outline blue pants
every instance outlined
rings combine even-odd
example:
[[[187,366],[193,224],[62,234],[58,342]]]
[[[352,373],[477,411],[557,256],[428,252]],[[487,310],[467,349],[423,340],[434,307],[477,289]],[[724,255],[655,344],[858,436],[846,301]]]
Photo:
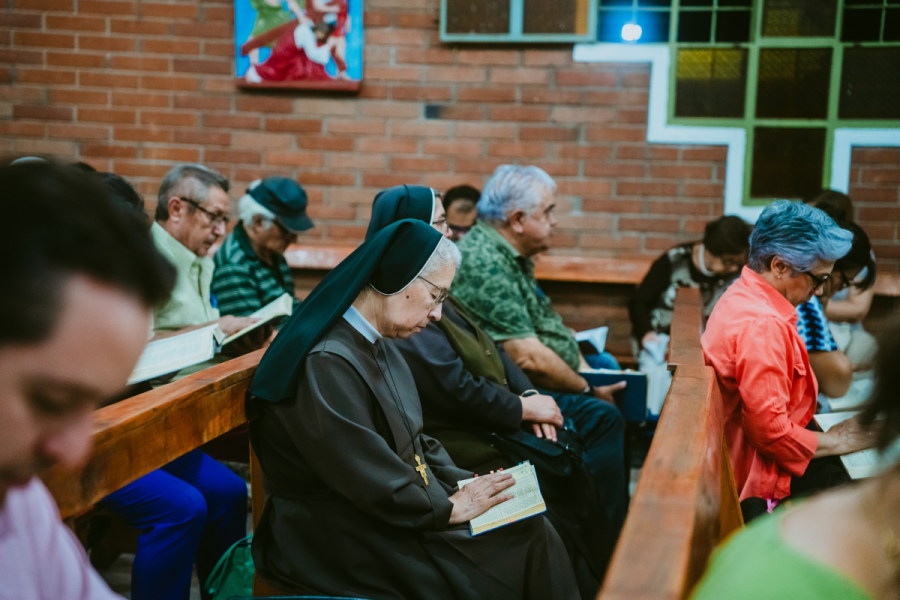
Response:
[[[227,468],[199,450],[195,450],[154,471],[103,499],[102,503],[119,516],[130,526],[141,530],[132,571],[132,600],[185,600],[189,599],[192,570],[195,559],[201,588],[218,560],[230,546],[246,535],[247,493],[244,481]]]
[[[615,531],[619,531],[623,525],[627,510],[628,498],[625,474],[624,445],[625,421],[617,407],[589,395],[571,394],[541,391],[555,399],[565,419],[571,419],[577,432],[581,435],[585,442],[584,460]]]
[[[622,370],[618,362],[612,354],[605,351],[599,354],[585,355],[584,357],[586,362],[594,369]]]

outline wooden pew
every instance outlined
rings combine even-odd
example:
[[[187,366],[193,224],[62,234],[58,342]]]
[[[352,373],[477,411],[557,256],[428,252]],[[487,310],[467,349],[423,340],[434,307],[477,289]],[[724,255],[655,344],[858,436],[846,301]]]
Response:
[[[723,408],[714,370],[703,363],[700,347],[700,327],[702,316],[698,290],[682,289],[678,293],[673,321],[671,361],[675,364],[673,381],[617,546],[598,600],[675,600],[687,597],[704,570],[709,556],[718,543],[743,524],[737,494],[723,437]]]

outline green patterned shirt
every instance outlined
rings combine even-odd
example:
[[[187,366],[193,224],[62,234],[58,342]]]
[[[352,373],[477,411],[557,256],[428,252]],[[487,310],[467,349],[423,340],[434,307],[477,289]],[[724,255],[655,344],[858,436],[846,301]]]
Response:
[[[242,223],[238,223],[233,232],[228,235],[214,258],[216,268],[213,275],[211,287],[222,315],[248,316],[286,293],[294,297],[294,286],[289,267],[283,256],[278,256],[276,266],[272,268],[262,262],[254,252]]]
[[[452,285],[453,294],[470,312],[479,325],[496,341],[536,337],[565,361],[576,372],[580,365],[578,344],[534,278],[534,264],[532,259],[522,256],[498,231],[480,222],[457,244],[463,259]]]

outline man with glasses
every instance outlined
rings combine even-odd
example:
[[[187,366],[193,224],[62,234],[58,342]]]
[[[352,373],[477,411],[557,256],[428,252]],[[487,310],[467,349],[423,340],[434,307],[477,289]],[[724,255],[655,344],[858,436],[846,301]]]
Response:
[[[477,216],[476,206],[481,194],[480,190],[469,185],[460,185],[449,189],[443,196],[443,205],[446,211],[448,226],[451,233],[451,240],[457,242],[472,229],[476,222]]]
[[[217,323],[226,335],[232,335],[256,321],[245,317],[221,316],[211,289],[214,267],[214,261],[207,256],[211,247],[226,231],[230,206],[228,194],[229,181],[218,173],[201,165],[188,163],[177,165],[165,175],[159,190],[155,221],[150,230],[156,247],[177,269],[176,285],[168,302],[155,310],[154,317],[154,328],[159,331],[173,331],[191,327]],[[261,339],[247,340],[242,339],[241,351],[249,351],[260,345]],[[178,375],[188,374],[186,369]]]
[[[294,297],[294,285],[284,253],[291,244],[296,242],[298,233],[313,228],[313,222],[306,216],[307,194],[295,180],[282,177],[271,177],[253,182],[239,202],[240,220],[214,257],[216,267],[212,282],[212,292],[217,300],[221,315],[248,316],[286,293]]]

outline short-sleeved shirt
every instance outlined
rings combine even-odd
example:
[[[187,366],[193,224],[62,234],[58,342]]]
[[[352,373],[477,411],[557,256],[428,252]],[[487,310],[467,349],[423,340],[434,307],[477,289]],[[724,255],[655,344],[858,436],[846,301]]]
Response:
[[[551,301],[540,288],[534,276],[534,263],[530,258],[523,256],[498,232],[487,224],[479,222],[458,244],[463,259],[452,285],[452,293],[469,311],[479,326],[497,342],[535,337],[552,350],[575,371],[580,363],[578,344],[558,313],[553,309]]]
[[[807,352],[827,352],[836,351],[838,347],[833,337],[822,306],[818,298],[814,296],[808,301],[799,305],[796,309],[797,317],[797,329],[806,346]]]
[[[727,441],[740,500],[752,497],[781,500],[791,494],[791,477],[803,475],[818,445],[817,434],[805,428],[815,412],[818,385],[810,366],[806,349],[797,331],[795,308],[771,285],[748,267],[744,267],[740,278],[728,288],[714,308],[701,341],[706,364],[715,369],[724,407],[724,436]]]
[[[154,325],[157,330],[174,330],[189,326],[200,325],[220,318],[220,314],[214,303],[214,299],[211,292],[211,283],[215,266],[211,258],[198,256],[182,244],[157,223],[153,223],[151,230],[154,244],[167,260],[175,266],[177,273],[175,286],[168,302],[154,311]]]
[[[217,301],[221,315],[248,316],[286,293],[294,297],[294,285],[287,262],[281,254],[274,258],[275,264],[270,266],[262,262],[254,252],[243,224],[239,222],[232,233],[227,237],[214,257],[215,269],[211,286],[212,292]]]
[[[0,600],[121,600],[120,596],[113,593],[93,568],[81,544],[61,520],[55,502],[44,485],[35,477],[25,487],[15,487],[8,490],[5,500],[0,500]]]

